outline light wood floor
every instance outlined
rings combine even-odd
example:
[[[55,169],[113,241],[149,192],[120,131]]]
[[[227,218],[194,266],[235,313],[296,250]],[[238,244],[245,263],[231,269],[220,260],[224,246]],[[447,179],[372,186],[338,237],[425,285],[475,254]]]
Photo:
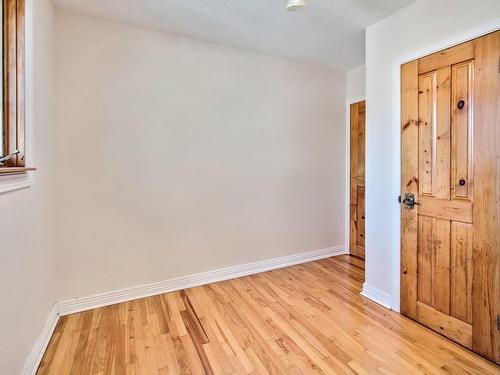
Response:
[[[347,255],[315,262],[159,296],[134,301],[72,315],[61,318],[39,369],[38,374],[267,374],[434,374],[500,374],[500,368],[441,336],[394,312],[387,310],[359,295],[363,279],[363,262]]]

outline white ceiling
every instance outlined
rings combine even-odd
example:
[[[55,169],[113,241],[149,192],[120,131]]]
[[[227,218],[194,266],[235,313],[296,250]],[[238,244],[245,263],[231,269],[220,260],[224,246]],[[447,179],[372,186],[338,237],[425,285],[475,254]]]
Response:
[[[364,29],[415,0],[310,0],[307,8],[299,11],[291,12],[284,9],[287,0],[54,0],[57,7],[82,14],[114,20],[130,24],[186,36],[200,40],[263,53],[316,63],[330,67],[345,70],[364,64]]]

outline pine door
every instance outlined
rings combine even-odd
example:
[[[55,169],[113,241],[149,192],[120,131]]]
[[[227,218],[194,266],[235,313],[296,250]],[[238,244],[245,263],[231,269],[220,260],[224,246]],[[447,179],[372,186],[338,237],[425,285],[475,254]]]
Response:
[[[350,254],[361,258],[365,258],[365,101],[351,104],[350,109],[350,241]]]
[[[411,62],[402,66],[402,104],[401,121],[402,143],[401,220],[402,224],[401,265],[401,312],[459,343],[492,360],[500,363],[500,342],[497,319],[500,312],[500,234],[500,107],[500,31]]]

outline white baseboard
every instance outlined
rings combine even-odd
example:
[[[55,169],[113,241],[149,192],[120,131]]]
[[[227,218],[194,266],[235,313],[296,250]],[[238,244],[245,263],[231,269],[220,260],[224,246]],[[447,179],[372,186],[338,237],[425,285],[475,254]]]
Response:
[[[60,316],[71,314],[136,299],[208,284],[295,265],[335,256],[346,254],[346,246],[338,246],[325,249],[312,251],[288,256],[250,263],[177,278],[161,282],[143,285],[75,299],[60,302],[55,305],[48,317],[45,325],[29,356],[21,373],[23,375],[35,375]]]
[[[33,348],[29,356],[21,373],[21,375],[34,375],[38,369],[43,356],[51,338],[59,318],[58,309],[57,303],[55,304],[48,317],[39,337],[35,343]]]
[[[119,303],[160,294],[208,284],[272,270],[339,255],[346,254],[346,245],[334,247],[266,260],[249,263],[237,266],[229,267],[168,280],[124,289],[107,292],[85,297],[63,301],[58,303],[58,313],[62,316]]]
[[[379,304],[388,309],[392,309],[392,300],[391,295],[390,295],[379,290],[365,283],[364,282],[361,294],[362,295],[367,298]]]

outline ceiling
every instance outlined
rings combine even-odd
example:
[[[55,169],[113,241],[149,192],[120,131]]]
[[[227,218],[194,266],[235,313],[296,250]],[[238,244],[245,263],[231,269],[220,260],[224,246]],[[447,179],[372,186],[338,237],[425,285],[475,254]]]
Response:
[[[185,36],[205,41],[237,48],[315,63],[336,69],[347,70],[364,64],[365,48],[364,29],[409,4],[414,0],[310,0],[308,8],[292,12],[284,10],[286,0],[54,0],[56,7],[87,15],[99,17]]]

